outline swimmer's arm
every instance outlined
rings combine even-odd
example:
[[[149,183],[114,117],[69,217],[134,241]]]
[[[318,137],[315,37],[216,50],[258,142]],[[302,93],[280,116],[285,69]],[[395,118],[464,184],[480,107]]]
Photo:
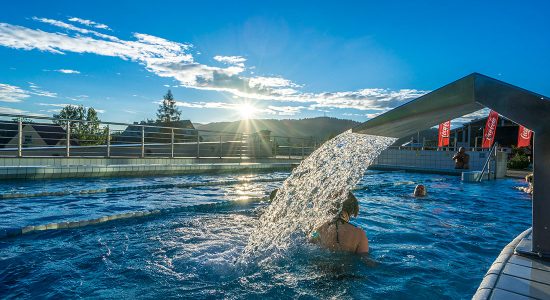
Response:
[[[360,254],[367,254],[369,251],[369,244],[368,239],[364,230],[360,229],[359,232],[359,242],[357,247],[355,253]]]

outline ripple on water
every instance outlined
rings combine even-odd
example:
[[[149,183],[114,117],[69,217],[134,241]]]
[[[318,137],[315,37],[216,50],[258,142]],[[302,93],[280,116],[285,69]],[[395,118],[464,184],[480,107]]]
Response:
[[[236,263],[258,223],[258,208],[266,207],[265,203],[257,202],[232,206],[216,207],[195,212],[184,211],[147,218],[124,220],[102,225],[66,230],[56,230],[0,240],[0,298],[86,297],[91,298],[152,298],[162,296],[168,298],[311,298],[434,299],[463,299],[471,297],[487,269],[503,247],[514,237],[529,226],[531,204],[528,197],[512,187],[522,183],[509,179],[479,184],[462,184],[458,177],[403,173],[367,174],[359,184],[372,187],[355,191],[361,206],[360,216],[354,222],[365,229],[371,242],[371,258],[378,263],[373,267],[354,256],[335,255],[306,244],[292,246],[285,256],[271,261]],[[79,212],[85,217],[86,207],[94,215],[96,207],[88,206],[86,202],[96,203],[105,210],[132,207],[138,202],[145,206],[192,204],[196,194],[196,203],[235,200],[242,194],[265,194],[278,185],[274,183],[258,183],[245,186],[207,187],[209,197],[200,197],[204,189],[184,189],[160,194],[150,191],[134,196],[128,193],[112,193],[102,198],[86,197],[64,197],[67,201],[56,200],[59,214]],[[416,199],[409,196],[417,182],[428,186],[429,198]],[[29,220],[55,214],[57,209],[51,208],[48,212],[33,211],[22,219]],[[390,187],[376,185],[385,182],[405,182],[413,182]],[[77,208],[65,207],[67,203],[74,204]]]

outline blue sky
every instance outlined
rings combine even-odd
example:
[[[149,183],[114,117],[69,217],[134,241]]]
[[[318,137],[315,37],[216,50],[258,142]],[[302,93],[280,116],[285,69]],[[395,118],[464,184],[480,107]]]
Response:
[[[479,72],[545,95],[550,95],[547,71],[550,67],[550,39],[547,15],[550,5],[544,1],[531,1],[526,5],[519,1],[359,1],[355,2],[257,1],[157,1],[150,3],[134,1],[12,1],[1,4],[0,17],[0,112],[52,115],[65,104],[90,106],[99,110],[104,121],[131,122],[154,117],[158,102],[170,87],[182,111],[182,117],[197,122],[228,121],[240,119],[246,111],[256,118],[300,118],[326,115],[363,121],[472,72]]]

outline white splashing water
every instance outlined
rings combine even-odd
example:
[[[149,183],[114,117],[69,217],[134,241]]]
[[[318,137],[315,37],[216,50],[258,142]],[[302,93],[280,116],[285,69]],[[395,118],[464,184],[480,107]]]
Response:
[[[324,144],[315,151],[298,166],[284,182],[273,201],[260,218],[258,226],[252,234],[244,251],[242,259],[247,260],[251,257],[258,257],[264,254],[271,258],[277,257],[284,254],[287,249],[297,243],[304,243],[306,238],[314,228],[334,218],[335,214],[334,210],[346,199],[347,194],[359,181],[368,167],[381,152],[397,139],[392,138],[352,133],[351,131],[346,131]]]

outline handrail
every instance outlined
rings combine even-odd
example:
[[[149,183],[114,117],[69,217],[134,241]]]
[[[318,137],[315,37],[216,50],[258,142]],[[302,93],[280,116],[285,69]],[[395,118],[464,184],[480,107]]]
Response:
[[[476,180],[479,182],[481,182],[484,174],[485,173],[485,169],[489,167],[490,161],[492,157],[493,152],[496,150],[498,143],[494,143],[488,153],[488,156],[485,162],[480,175],[478,179]],[[488,178],[490,178],[490,169],[488,169]]]
[[[68,119],[60,118],[56,118],[38,115],[30,115],[16,114],[0,113],[0,117],[7,117],[25,119],[34,119],[55,121],[64,122],[93,123],[109,125],[132,126],[136,126],[152,128],[173,129],[194,131],[201,132],[217,133],[217,134],[221,133],[229,135],[248,135],[256,133],[244,133],[223,131],[219,131],[187,128],[172,127],[153,125],[133,123],[124,123],[108,121],[100,121],[96,122],[83,120]],[[306,140],[310,140],[312,138],[306,137],[300,137],[278,136],[272,136],[270,137],[285,138],[289,138]],[[0,123],[2,123],[1,119]]]
[[[261,137],[258,133],[243,133],[160,126],[146,124],[126,123],[64,119],[35,115],[12,114],[0,113],[0,126],[4,125],[5,129],[0,128],[0,137],[4,137],[4,144],[0,145],[0,157],[40,157],[44,156],[85,157],[118,157],[122,156],[149,157],[194,157],[198,158],[215,156],[220,158],[225,157],[276,157],[279,155],[298,156],[305,157],[322,144],[317,137],[298,137],[269,135],[268,138],[250,139],[253,135]],[[93,124],[93,130],[79,124]],[[58,130],[52,126],[60,126],[64,130]],[[123,148],[130,149],[122,152]],[[5,120],[12,117],[12,121]],[[7,124],[13,124],[13,128]],[[32,128],[26,127],[31,124]]]

